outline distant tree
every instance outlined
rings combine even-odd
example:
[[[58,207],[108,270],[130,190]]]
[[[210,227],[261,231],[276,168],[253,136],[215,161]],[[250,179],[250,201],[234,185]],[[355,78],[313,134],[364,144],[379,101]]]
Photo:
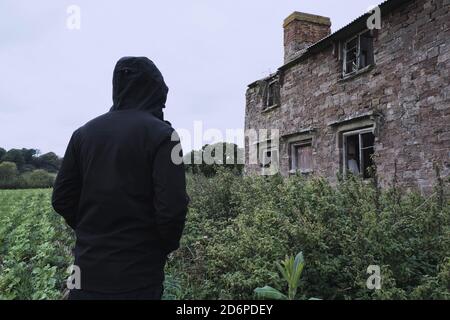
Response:
[[[6,154],[6,150],[0,147],[0,162],[2,162],[2,159],[5,154]]]
[[[203,158],[203,150],[195,151],[197,150],[192,150],[192,151],[188,153],[183,157],[186,171],[196,174],[200,173],[200,165],[202,164]]]
[[[238,174],[242,174],[243,166],[243,159],[244,153],[242,148],[240,148],[235,144],[221,142],[215,144],[203,146],[201,150],[196,151],[192,151],[184,157],[186,170],[194,174],[201,173],[208,177],[214,176],[216,174],[219,167],[225,168]]]
[[[5,155],[3,156],[2,161],[7,162],[12,162],[16,164],[17,168],[17,169],[21,170],[21,169],[25,163],[25,160],[23,155],[22,150],[16,149],[12,149],[8,151],[7,151]]]
[[[0,163],[0,188],[10,188],[17,187],[18,173],[17,165],[13,162],[4,162]]]
[[[22,148],[22,154],[26,165],[27,164],[32,164],[34,156],[37,154],[37,150],[35,149],[30,149]]]
[[[35,166],[41,169],[43,169],[49,172],[57,172],[59,169],[62,161],[54,152],[50,152],[39,156],[35,161]]]

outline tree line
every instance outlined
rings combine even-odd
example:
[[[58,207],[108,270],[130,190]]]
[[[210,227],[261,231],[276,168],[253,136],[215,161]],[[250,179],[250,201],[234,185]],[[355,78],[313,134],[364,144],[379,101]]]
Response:
[[[49,188],[53,186],[54,180],[62,162],[62,158],[58,157],[54,152],[49,152],[42,155],[38,149],[26,149],[28,148],[6,150],[0,147],[0,189],[20,189],[43,188]],[[199,174],[208,177],[212,177],[216,175],[220,168],[230,171],[238,175],[242,174],[244,166],[244,151],[235,144],[221,142],[214,144],[204,146],[199,150],[194,150],[186,154],[183,158],[186,172],[197,175]]]
[[[47,188],[52,187],[56,174],[60,167],[63,159],[59,157],[53,152],[49,152],[41,155],[39,149],[26,149],[28,148],[6,150],[0,147],[0,189],[6,189]]]
[[[244,167],[244,148],[239,148],[236,144],[230,143],[221,142],[209,145],[205,145],[199,150],[194,150],[186,154],[183,158],[186,172],[197,175],[198,173],[207,177],[212,177],[216,175],[220,168],[230,171],[238,175],[242,174]]]

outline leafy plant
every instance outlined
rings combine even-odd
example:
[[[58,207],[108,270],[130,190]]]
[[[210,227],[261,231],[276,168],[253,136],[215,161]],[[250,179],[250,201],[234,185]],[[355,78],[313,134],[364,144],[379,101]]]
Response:
[[[262,288],[258,288],[254,290],[255,293],[258,298],[266,299],[285,300],[294,300],[295,298],[300,281],[300,279],[304,266],[304,260],[303,253],[299,252],[295,258],[295,260],[293,256],[286,256],[285,260],[281,261],[281,264],[277,262],[276,264],[279,271],[282,276],[287,283],[288,287],[288,291],[287,296],[275,289],[269,286],[266,286]]]

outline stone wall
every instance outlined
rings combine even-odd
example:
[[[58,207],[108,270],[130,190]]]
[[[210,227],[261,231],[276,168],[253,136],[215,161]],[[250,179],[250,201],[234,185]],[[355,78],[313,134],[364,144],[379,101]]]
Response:
[[[263,112],[261,90],[257,82],[249,86],[246,96],[246,129],[279,129],[281,134],[280,158],[281,172],[285,175],[289,174],[288,136],[303,131],[312,136],[314,173],[328,178],[333,182],[341,169],[341,149],[339,132],[360,125],[362,121],[373,122],[376,126],[375,159],[381,184],[385,186],[389,185],[395,176],[402,186],[429,192],[436,181],[434,165],[438,165],[442,176],[450,176],[450,83],[449,79],[450,59],[449,0],[416,0],[402,6],[382,17],[382,28],[377,33],[374,40],[375,66],[345,80],[342,79],[342,63],[335,53],[336,45],[332,45],[291,66],[279,74],[281,85],[281,100],[280,107]],[[247,164],[246,173],[260,173],[260,166]],[[346,122],[342,120],[359,117],[361,121]],[[248,161],[248,140],[245,147]]]

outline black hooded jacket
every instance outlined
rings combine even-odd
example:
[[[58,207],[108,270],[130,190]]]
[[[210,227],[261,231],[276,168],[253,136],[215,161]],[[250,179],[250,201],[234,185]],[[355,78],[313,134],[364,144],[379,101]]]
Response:
[[[164,267],[168,253],[178,248],[185,220],[188,202],[183,165],[171,160],[171,153],[181,156],[179,141],[172,141],[176,134],[170,124],[162,120],[168,89],[160,72],[148,58],[127,57],[119,60],[114,71],[113,82],[113,106],[109,112],[92,120],[74,132],[68,145],[61,168],[55,181],[52,202],[54,208],[76,232],[75,263],[81,270],[81,289],[108,293],[125,292],[163,283]]]

